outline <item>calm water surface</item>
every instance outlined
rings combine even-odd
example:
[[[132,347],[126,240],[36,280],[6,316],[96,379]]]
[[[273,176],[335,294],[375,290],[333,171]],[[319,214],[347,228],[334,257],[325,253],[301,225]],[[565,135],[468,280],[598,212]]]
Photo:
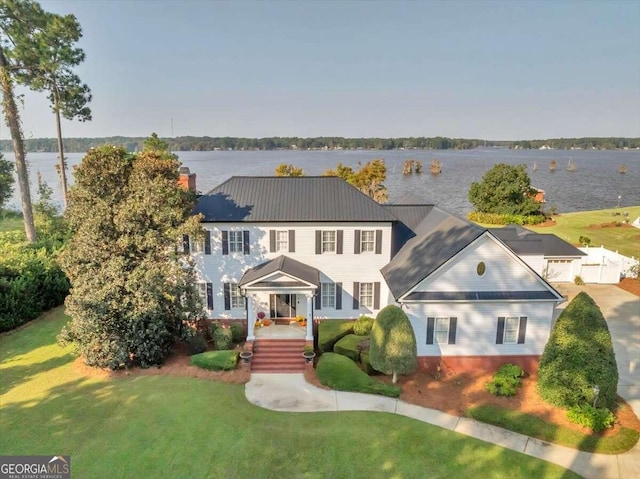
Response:
[[[388,168],[386,184],[392,201],[410,192],[453,213],[464,215],[471,210],[467,195],[471,183],[479,180],[495,163],[526,164],[533,186],[546,190],[547,206],[555,206],[559,212],[612,208],[617,206],[620,195],[620,206],[640,205],[640,151],[548,150],[513,150],[489,148],[472,150],[376,151],[242,151],[178,152],[181,162],[197,175],[197,188],[205,192],[234,175],[273,175],[276,166],[281,163],[290,163],[302,168],[307,175],[319,175],[339,162],[354,167],[375,158],[384,158]],[[60,189],[55,169],[56,153],[29,153],[27,159],[29,163],[33,195],[36,172],[40,171],[44,179],[53,189],[56,200],[60,200]],[[422,160],[425,172],[420,175],[402,175],[402,163],[407,159]],[[441,160],[443,172],[435,177],[429,173],[429,166],[433,158]],[[84,155],[80,153],[67,154],[70,166],[78,164]],[[19,197],[16,191],[9,205],[19,208]],[[552,173],[548,167],[551,160],[557,160],[557,170]],[[627,167],[627,174],[619,174],[618,169],[624,163]],[[566,171],[569,161],[576,166],[575,172]],[[533,172],[534,163],[539,168]]]

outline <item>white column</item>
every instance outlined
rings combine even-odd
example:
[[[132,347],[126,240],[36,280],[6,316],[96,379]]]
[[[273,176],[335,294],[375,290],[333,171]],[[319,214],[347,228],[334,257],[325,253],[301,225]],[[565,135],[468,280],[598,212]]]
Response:
[[[307,301],[307,315],[306,340],[309,341],[313,341],[313,322],[312,305],[313,297],[310,293],[306,295]]]
[[[254,332],[255,324],[254,299],[254,297],[252,294],[248,294],[247,297],[247,327],[248,325],[247,341],[251,341],[255,340],[255,336]]]

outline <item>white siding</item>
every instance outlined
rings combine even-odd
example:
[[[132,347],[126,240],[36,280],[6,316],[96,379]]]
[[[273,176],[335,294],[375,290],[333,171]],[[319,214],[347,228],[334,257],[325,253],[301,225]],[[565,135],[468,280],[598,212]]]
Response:
[[[489,236],[484,236],[461,252],[449,262],[419,284],[414,291],[443,291],[447,292],[458,291],[542,291],[546,288],[539,278]],[[486,266],[485,272],[481,277],[477,272],[477,267],[480,262],[484,262]]]
[[[243,309],[224,311],[223,282],[238,282],[246,270],[281,255],[285,255],[320,270],[322,274],[321,281],[341,282],[343,287],[342,310],[323,309],[316,312],[315,317],[322,318],[353,318],[363,314],[376,314],[376,311],[365,308],[353,310],[353,282],[380,282],[380,308],[385,307],[390,297],[390,292],[379,270],[390,261],[391,249],[391,224],[370,224],[352,223],[330,224],[301,224],[297,223],[241,224],[203,223],[203,227],[211,231],[211,255],[206,255],[202,252],[193,254],[200,280],[213,283],[214,307],[210,317],[233,318],[243,318],[247,315]],[[343,254],[329,253],[315,255],[315,230],[343,230]],[[354,254],[355,230],[382,230],[382,254],[367,253]],[[249,231],[250,245],[250,254],[234,253],[222,255],[222,233],[224,231]],[[295,252],[270,252],[270,232],[272,230],[295,230]],[[266,307],[268,311],[268,295],[266,295]]]
[[[479,303],[411,303],[403,307],[413,326],[417,342],[418,356],[470,356],[479,355],[484,356],[507,355],[541,355],[550,333],[554,302],[522,302],[518,303],[496,302],[481,302]],[[426,345],[427,317],[457,317],[456,343],[452,345],[446,344]],[[525,344],[496,344],[497,321],[500,316],[527,317]]]

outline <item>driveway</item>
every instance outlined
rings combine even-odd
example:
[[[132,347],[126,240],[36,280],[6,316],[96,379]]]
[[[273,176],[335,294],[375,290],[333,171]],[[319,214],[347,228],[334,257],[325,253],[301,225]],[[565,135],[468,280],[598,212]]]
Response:
[[[568,297],[568,301],[562,304],[560,308],[566,307],[569,303],[580,291],[584,291],[595,300],[607,321],[612,338],[619,373],[618,394],[630,404],[636,414],[640,418],[640,298],[613,285],[587,285],[579,286],[567,283],[558,283],[553,286],[564,295]]]

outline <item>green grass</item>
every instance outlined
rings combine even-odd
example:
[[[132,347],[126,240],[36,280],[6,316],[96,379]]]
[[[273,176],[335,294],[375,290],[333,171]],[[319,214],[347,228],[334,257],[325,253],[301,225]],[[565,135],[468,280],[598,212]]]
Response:
[[[348,334],[353,332],[353,320],[341,320],[330,319],[320,322],[318,329],[318,347],[319,351],[324,352],[332,351],[335,343],[340,339]]]
[[[201,368],[215,371],[232,370],[236,368],[238,356],[238,351],[234,350],[222,350],[218,351],[211,351],[205,352],[191,356],[191,364]]]
[[[336,353],[325,353],[321,357],[317,365],[316,374],[319,381],[324,385],[336,390],[374,394],[397,398],[401,391],[399,387],[386,384],[372,378],[358,367],[354,361],[347,357]]]
[[[629,213],[629,222],[634,221],[640,214],[640,206],[626,207],[592,211],[566,213],[554,217],[556,225],[551,227],[527,226],[527,228],[538,233],[552,233],[573,244],[578,245],[579,236],[588,236],[591,240],[591,246],[598,247],[602,245],[609,250],[616,251],[629,257],[633,256],[637,258],[640,256],[640,230],[632,227],[618,227],[614,226],[603,228],[588,228],[592,225],[600,225],[623,221],[625,212]],[[613,213],[621,213],[614,217]]]
[[[485,405],[471,408],[466,411],[467,416],[483,422],[491,424],[549,442],[566,446],[587,452],[609,454],[618,454],[628,451],[638,442],[639,432],[626,428],[621,428],[620,433],[615,436],[601,437],[594,434],[585,434],[575,430],[562,427],[548,422],[534,416],[498,406]]]
[[[555,465],[433,426],[392,414],[368,412],[280,413],[262,409],[247,402],[243,386],[193,378],[164,376],[128,376],[115,379],[86,378],[72,365],[73,357],[69,348],[61,349],[55,344],[55,337],[67,319],[59,308],[19,330],[0,336],[0,454],[71,455],[73,477],[86,478],[172,477],[205,478],[300,478],[309,479],[333,477],[418,478],[480,477],[485,478],[573,478],[578,476]]]
[[[0,210],[0,232],[14,231],[15,230],[20,231],[24,230],[24,224],[23,219],[21,214],[17,212],[4,210]]]

